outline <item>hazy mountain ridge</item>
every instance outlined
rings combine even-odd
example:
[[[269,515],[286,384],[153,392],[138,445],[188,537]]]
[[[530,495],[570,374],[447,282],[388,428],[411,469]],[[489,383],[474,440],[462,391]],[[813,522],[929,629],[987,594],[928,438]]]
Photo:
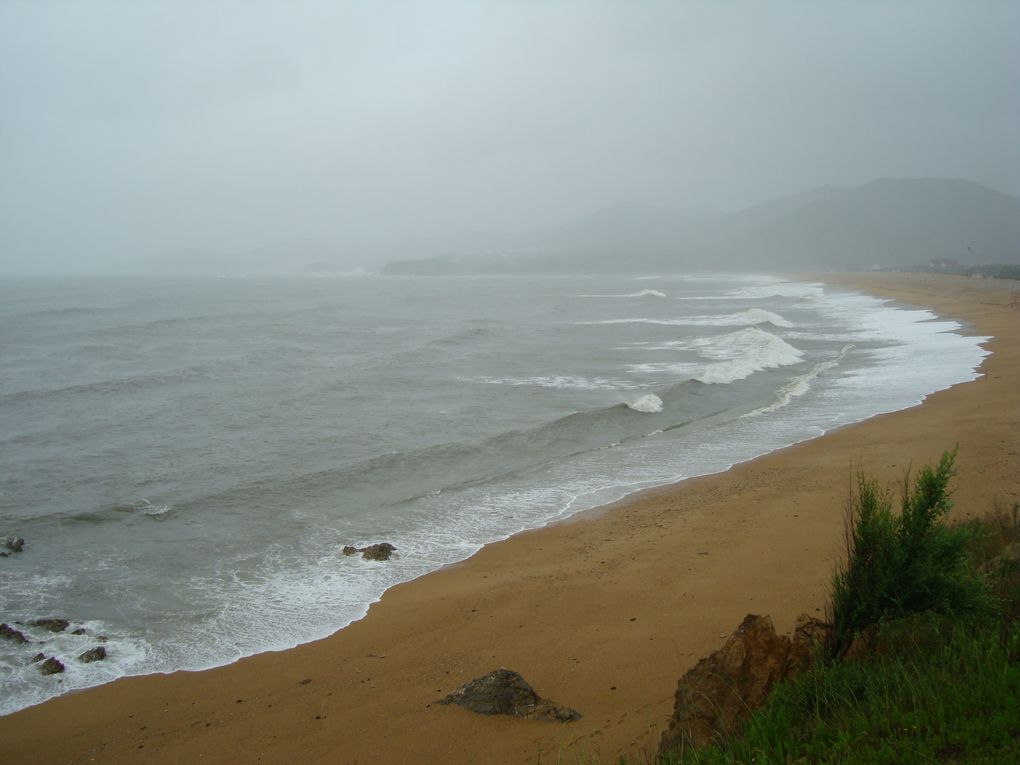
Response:
[[[504,260],[453,258],[388,263],[385,273],[445,273],[526,271],[680,269],[708,270],[754,268],[869,268],[875,266],[918,266],[938,258],[971,264],[1020,262],[1020,199],[962,179],[879,179],[855,188],[822,187],[791,196],[771,200],[737,212],[694,220],[678,212],[659,211],[655,225],[632,237],[607,237],[597,243],[582,236],[560,240],[542,256],[534,255],[509,264]],[[590,218],[587,231],[604,230],[607,218],[612,217],[620,224],[616,231],[635,231],[634,221],[650,219],[648,208],[634,209],[629,220],[621,221],[620,208],[608,208],[616,214]]]
[[[653,270],[695,270],[817,268],[869,268],[875,266],[918,266],[940,258],[968,264],[1020,262],[1020,199],[963,179],[879,179],[855,188],[823,187],[757,204],[736,212],[691,211],[631,203],[618,203],[555,227],[514,232],[466,231],[447,237],[408,239],[341,248],[310,240],[297,240],[236,253],[188,250],[130,264],[129,270],[138,273],[247,274],[349,273],[361,269],[392,274],[545,273]]]

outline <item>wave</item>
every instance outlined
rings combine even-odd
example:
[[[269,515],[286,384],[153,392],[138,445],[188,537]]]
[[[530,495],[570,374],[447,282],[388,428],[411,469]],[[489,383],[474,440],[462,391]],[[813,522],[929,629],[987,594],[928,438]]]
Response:
[[[503,385],[515,387],[531,386],[549,388],[587,390],[627,390],[642,387],[638,384],[630,381],[613,379],[599,377],[591,378],[580,376],[565,376],[555,375],[549,376],[515,377],[477,377],[471,378],[459,377],[458,380],[490,385]]]
[[[208,380],[212,369],[211,365],[197,365],[167,371],[120,378],[114,378],[56,388],[17,391],[0,395],[0,403],[20,403],[48,397],[71,396],[97,393],[101,394],[114,393],[130,389],[139,389],[153,386]]]
[[[787,406],[796,398],[803,396],[810,390],[812,382],[821,374],[836,367],[844,357],[855,346],[851,344],[843,347],[836,358],[820,362],[805,374],[796,377],[778,390],[776,400],[771,404],[764,406],[742,415],[745,418],[755,417],[774,412]]]
[[[727,384],[748,377],[756,372],[796,364],[803,360],[803,352],[773,334],[754,328],[748,328],[713,340],[699,351],[706,357],[723,359],[706,367],[695,379],[707,384]]]
[[[651,289],[645,289],[634,293],[616,294],[582,294],[574,296],[580,298],[627,298],[650,297],[656,297],[663,298],[667,297],[666,293],[659,290]]]
[[[0,395],[0,404],[15,404],[49,397],[70,396],[81,396],[87,394],[101,394],[116,393],[126,390],[134,390],[208,379],[212,370],[212,364],[200,364],[196,366],[187,366],[163,372],[154,372],[127,377],[113,377],[61,388],[46,388],[33,391],[17,391]]]
[[[701,315],[670,319],[636,318],[611,319],[576,323],[581,324],[608,325],[621,324],[643,324],[673,326],[754,326],[767,323],[777,327],[790,328],[795,325],[778,314],[764,309],[754,308],[730,314],[714,315]]]
[[[716,337],[694,339],[680,346],[688,350],[695,350],[704,358],[714,363],[703,365],[688,362],[674,363],[645,363],[628,366],[628,371],[639,374],[660,373],[675,373],[706,384],[726,384],[747,378],[756,372],[800,363],[804,357],[803,352],[779,337],[756,327],[751,327]]]
[[[646,413],[657,413],[662,411],[663,403],[661,399],[656,394],[647,394],[638,399],[627,404],[628,407],[635,411]]]
[[[817,299],[824,297],[824,288],[822,284],[802,282],[780,282],[770,284],[748,287],[732,291],[727,294],[726,298],[757,299],[763,299],[779,297],[784,298]]]

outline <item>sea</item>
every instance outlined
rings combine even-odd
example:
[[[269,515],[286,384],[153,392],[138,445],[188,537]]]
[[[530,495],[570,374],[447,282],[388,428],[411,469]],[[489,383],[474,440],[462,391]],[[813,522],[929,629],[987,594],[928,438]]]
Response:
[[[469,557],[482,546],[648,488],[711,473],[875,415],[917,405],[927,394],[979,377],[984,338],[933,312],[814,283],[761,275],[646,275],[613,276],[186,278],[7,278],[0,281],[0,542],[10,534],[26,539],[23,551],[0,558],[0,619],[29,637],[28,645],[0,638],[0,713],[6,714],[54,696],[126,676],[208,668],[325,637],[362,617],[389,587]],[[341,548],[384,541],[397,547],[392,559],[382,562],[342,555]],[[44,677],[32,659],[38,653],[59,658],[67,670]],[[43,617],[65,617],[72,624],[58,634],[30,624]],[[105,640],[107,659],[85,664],[75,657]]]

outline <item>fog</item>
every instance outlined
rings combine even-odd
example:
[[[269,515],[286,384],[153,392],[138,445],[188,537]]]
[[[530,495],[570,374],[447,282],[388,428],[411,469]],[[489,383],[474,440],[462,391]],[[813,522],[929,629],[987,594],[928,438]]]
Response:
[[[1020,4],[1003,2],[684,2],[137,2],[7,2],[0,2],[0,272],[76,272],[105,269],[186,248],[238,251],[301,238],[353,251],[363,244],[476,230],[517,231],[553,226],[621,201],[723,212],[823,185],[855,186],[882,177],[965,178],[1016,196],[1020,183]]]

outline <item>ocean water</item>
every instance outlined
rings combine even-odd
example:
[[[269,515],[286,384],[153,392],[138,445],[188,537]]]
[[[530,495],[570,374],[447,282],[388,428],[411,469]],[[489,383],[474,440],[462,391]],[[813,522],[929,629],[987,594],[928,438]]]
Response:
[[[190,279],[52,279],[0,281],[0,535],[26,538],[25,552],[0,559],[0,621],[19,626],[34,642],[26,646],[0,639],[0,713],[6,714],[58,694],[128,675],[205,668],[323,637],[364,615],[388,587],[467,557],[483,545],[649,487],[713,472],[852,422],[916,404],[928,393],[974,378],[985,350],[955,322],[873,298],[770,276],[601,277]],[[395,543],[398,554],[385,564],[341,555],[343,544]],[[38,652],[59,657],[68,668],[63,675],[41,676],[30,658]],[[56,635],[23,624],[52,615],[72,620],[69,631]],[[106,636],[107,660],[84,665],[74,657]]]

